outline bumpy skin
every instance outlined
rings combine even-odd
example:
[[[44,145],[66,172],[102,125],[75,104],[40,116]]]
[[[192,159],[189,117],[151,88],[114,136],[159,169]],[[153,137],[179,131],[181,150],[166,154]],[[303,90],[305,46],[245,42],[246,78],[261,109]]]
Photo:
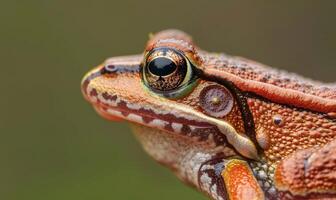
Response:
[[[277,170],[275,176],[276,183],[278,187],[279,191],[286,191],[281,195],[285,197],[287,191],[293,194],[304,196],[308,199],[314,199],[323,197],[327,193],[333,193],[336,189],[336,170],[336,141],[333,141],[319,149],[317,148],[310,148],[297,151],[284,160],[278,165]]]
[[[222,54],[205,52],[197,47],[189,36],[180,31],[170,30],[155,34],[147,43],[144,54],[110,58],[87,74],[83,79],[82,88],[84,96],[104,118],[111,120],[124,119],[132,123],[135,134],[145,149],[154,159],[168,167],[183,181],[203,192],[213,199],[336,199],[336,139],[336,86],[331,84],[324,84],[271,68],[247,59]],[[146,87],[143,83],[142,71],[145,65],[145,57],[152,49],[167,48],[174,49],[182,53],[194,67],[196,77],[193,89],[188,93],[173,99],[160,96]],[[227,107],[221,113],[216,110],[221,103]]]

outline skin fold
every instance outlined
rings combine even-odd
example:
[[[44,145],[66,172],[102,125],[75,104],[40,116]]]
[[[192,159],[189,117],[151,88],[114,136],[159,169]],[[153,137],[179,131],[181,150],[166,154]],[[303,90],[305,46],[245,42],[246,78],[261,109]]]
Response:
[[[209,53],[196,46],[190,36],[178,30],[167,30],[152,35],[142,54],[110,58],[86,74],[82,82],[82,91],[85,98],[102,117],[112,121],[121,120],[129,121],[136,136],[146,152],[156,160],[171,169],[182,181],[204,193],[212,199],[336,199],[336,84],[325,84],[272,68],[250,60],[221,53]]]

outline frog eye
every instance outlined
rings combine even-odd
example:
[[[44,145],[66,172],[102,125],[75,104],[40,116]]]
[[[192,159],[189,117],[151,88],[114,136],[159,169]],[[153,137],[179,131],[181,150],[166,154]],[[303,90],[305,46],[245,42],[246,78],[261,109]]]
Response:
[[[167,97],[175,98],[185,94],[191,83],[195,81],[194,75],[193,68],[189,60],[181,53],[174,49],[168,48],[160,48],[154,49],[148,53],[145,59],[142,71],[142,76],[144,84],[152,91],[160,95]]]

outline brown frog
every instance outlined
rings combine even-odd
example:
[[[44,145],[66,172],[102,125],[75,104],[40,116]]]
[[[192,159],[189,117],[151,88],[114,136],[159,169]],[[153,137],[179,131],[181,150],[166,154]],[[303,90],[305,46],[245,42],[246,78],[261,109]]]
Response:
[[[336,199],[336,86],[332,84],[325,84],[272,68],[244,58],[231,56],[221,53],[209,53],[197,47],[189,35],[177,30],[166,30],[151,36],[143,53],[138,55],[109,58],[102,64],[92,70],[82,80],[82,93],[100,115],[109,120],[125,119],[131,123],[136,136],[142,144],[144,148],[154,159],[168,167],[183,181],[203,192],[213,199]]]

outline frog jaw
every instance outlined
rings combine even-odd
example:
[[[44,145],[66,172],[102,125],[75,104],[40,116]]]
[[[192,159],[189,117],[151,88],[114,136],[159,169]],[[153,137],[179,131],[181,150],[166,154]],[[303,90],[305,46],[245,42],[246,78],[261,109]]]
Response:
[[[257,149],[252,141],[242,133],[238,133],[232,125],[224,121],[207,115],[194,109],[188,105],[179,102],[154,95],[143,89],[143,86],[139,75],[140,61],[138,64],[120,65],[115,60],[111,59],[103,65],[95,69],[84,78],[82,86],[82,90],[87,100],[92,103],[96,110],[104,117],[108,119],[124,119],[131,122],[177,134],[194,137],[201,141],[211,140],[214,146],[218,146],[227,143],[233,146],[235,150],[245,157],[253,159],[258,159]],[[139,56],[131,56],[132,60],[135,57],[139,59]]]

